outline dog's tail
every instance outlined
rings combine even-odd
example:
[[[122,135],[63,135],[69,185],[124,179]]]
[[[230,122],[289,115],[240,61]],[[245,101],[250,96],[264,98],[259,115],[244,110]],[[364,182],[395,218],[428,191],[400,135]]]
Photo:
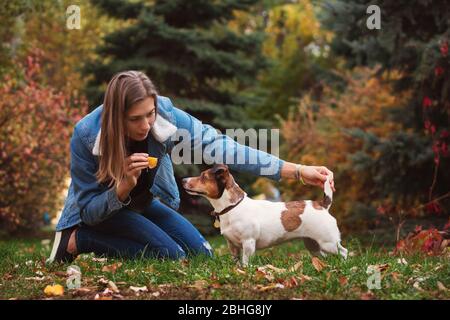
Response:
[[[324,184],[324,197],[322,201],[322,207],[323,207],[327,210],[331,207],[333,195],[332,188],[331,190],[330,176],[327,176],[327,179]]]

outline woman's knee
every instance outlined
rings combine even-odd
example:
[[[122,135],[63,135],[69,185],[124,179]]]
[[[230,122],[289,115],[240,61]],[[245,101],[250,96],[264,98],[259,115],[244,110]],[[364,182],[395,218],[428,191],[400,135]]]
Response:
[[[187,249],[188,253],[194,255],[203,255],[208,257],[212,257],[214,256],[212,247],[211,246],[208,241],[207,242],[204,238],[202,241],[195,246],[192,246]]]
[[[187,255],[183,248],[177,244],[173,244],[175,245],[167,245],[160,247],[155,247],[151,248],[147,246],[144,250],[145,250],[145,255],[148,257],[160,259],[164,259],[177,260],[186,258]]]

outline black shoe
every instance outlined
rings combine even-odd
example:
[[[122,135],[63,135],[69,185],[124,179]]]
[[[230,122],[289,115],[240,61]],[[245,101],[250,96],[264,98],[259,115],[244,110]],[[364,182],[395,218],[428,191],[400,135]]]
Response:
[[[57,262],[55,263],[68,262],[72,262],[75,258],[75,256],[67,252],[67,248],[70,237],[73,231],[77,227],[73,227],[56,232],[53,246],[50,257],[49,257],[46,262],[49,263]]]

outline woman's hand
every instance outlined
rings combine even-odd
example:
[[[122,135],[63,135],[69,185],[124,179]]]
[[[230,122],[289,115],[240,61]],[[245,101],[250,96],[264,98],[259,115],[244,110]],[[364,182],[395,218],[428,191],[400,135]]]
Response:
[[[312,166],[302,165],[300,171],[301,177],[305,183],[310,185],[319,186],[323,189],[324,185],[328,175],[331,175],[330,183],[331,187],[334,192],[336,191],[334,185],[333,172],[327,168],[323,166]],[[281,170],[281,174],[282,178],[291,179],[298,179],[297,173],[297,164],[289,162],[285,162]]]
[[[137,185],[137,181],[141,173],[142,169],[146,169],[149,165],[148,158],[148,153],[135,153],[125,158],[124,171],[124,178],[123,182],[127,184],[132,189]]]
[[[331,176],[330,183],[331,188],[334,192],[336,191],[334,185],[333,172],[327,168],[323,166],[309,166],[303,165],[301,168],[301,176],[306,184],[317,186],[324,188],[324,183],[328,177],[326,176]]]

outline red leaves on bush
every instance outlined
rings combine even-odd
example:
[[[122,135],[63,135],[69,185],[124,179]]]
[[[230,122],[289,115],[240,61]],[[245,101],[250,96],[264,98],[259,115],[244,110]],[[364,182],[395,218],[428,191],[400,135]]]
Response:
[[[445,249],[449,243],[443,236],[441,232],[434,228],[424,230],[420,227],[416,227],[415,231],[409,234],[406,238],[399,241],[396,246],[394,253],[399,254],[399,253],[406,254],[422,253],[428,255],[440,255]]]
[[[423,99],[422,106],[425,108],[431,107],[432,105],[432,101],[429,97],[425,96]]]
[[[41,223],[44,212],[55,213],[62,206],[62,200],[59,195],[65,184],[65,179],[68,175],[70,162],[69,149],[70,137],[75,123],[87,106],[86,101],[80,101],[74,106],[74,98],[58,92],[51,87],[45,86],[39,80],[40,65],[37,56],[29,56],[23,68],[23,78],[16,78],[12,76],[6,76],[0,84],[0,155],[0,222],[0,227],[5,230],[11,232],[19,228],[26,228],[30,229]]]
[[[443,41],[440,47],[440,51],[442,56],[445,57],[448,55],[448,43],[447,41]]]

